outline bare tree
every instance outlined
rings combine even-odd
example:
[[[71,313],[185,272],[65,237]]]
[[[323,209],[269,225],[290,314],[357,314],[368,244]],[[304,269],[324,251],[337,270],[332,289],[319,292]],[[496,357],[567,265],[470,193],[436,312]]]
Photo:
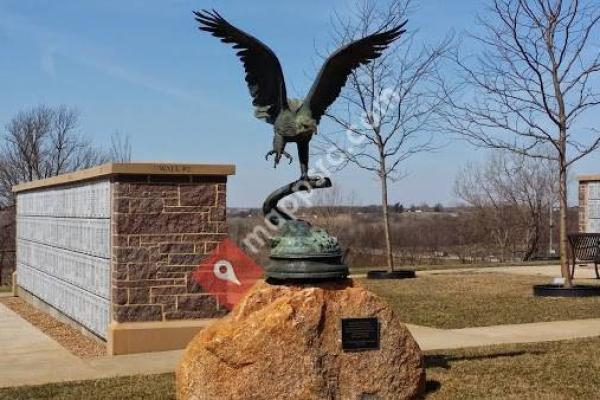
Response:
[[[500,260],[505,261],[508,251],[520,251],[524,244],[523,260],[529,260],[539,252],[544,212],[556,203],[558,189],[556,184],[554,163],[547,160],[534,160],[521,155],[505,151],[490,153],[488,158],[481,164],[467,164],[460,171],[455,182],[455,192],[459,198],[474,208],[478,218],[478,224],[486,227],[494,242],[501,249]]]
[[[121,163],[126,163],[131,161],[132,157],[132,148],[128,136],[124,135],[120,132],[116,130],[111,136],[109,152],[108,157],[111,161]]]
[[[7,125],[5,134],[0,149],[0,203],[4,205],[10,205],[14,203],[12,187],[19,183],[40,179],[97,165],[106,161],[106,157],[101,150],[97,149],[90,140],[78,132],[78,114],[76,110],[62,106],[54,108],[43,106],[38,106],[29,110],[18,113]]]
[[[567,171],[570,166],[600,146],[600,130],[582,127],[580,122],[582,116],[600,104],[600,91],[593,81],[600,71],[600,53],[597,48],[600,7],[592,0],[494,0],[487,16],[479,19],[484,30],[473,38],[483,46],[483,53],[472,61],[461,59],[457,54],[455,61],[462,73],[467,96],[460,102],[454,102],[452,112],[447,114],[447,121],[453,131],[460,133],[475,145],[507,150],[523,155],[540,159],[548,159],[556,163],[558,172],[560,215],[560,243],[561,269],[567,287],[572,285],[567,266]],[[553,153],[548,156],[547,147],[553,148]]]
[[[409,34],[407,39],[395,44],[376,60],[359,68],[351,75],[339,98],[327,115],[334,125],[341,128],[342,136],[338,132],[321,135],[322,144],[321,149],[335,155],[341,161],[336,165],[341,168],[351,165],[371,172],[377,176],[380,182],[382,212],[388,269],[394,270],[394,263],[388,204],[388,184],[401,178],[401,168],[407,159],[418,153],[433,150],[432,142],[436,116],[439,108],[444,107],[444,103],[436,91],[437,71],[449,44],[449,38],[433,48],[415,46],[413,35]],[[339,46],[376,31],[399,25],[406,19],[411,0],[389,0],[385,1],[357,0],[349,19],[337,14],[333,22],[333,41]]]
[[[11,280],[11,275],[14,270],[15,262],[15,231],[16,225],[14,216],[15,216],[15,206],[9,206],[11,207],[0,208],[0,286],[7,285]]]

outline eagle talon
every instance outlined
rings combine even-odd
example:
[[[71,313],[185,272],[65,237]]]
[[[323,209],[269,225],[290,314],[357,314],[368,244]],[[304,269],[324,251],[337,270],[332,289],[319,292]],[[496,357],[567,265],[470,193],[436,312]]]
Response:
[[[274,168],[277,166],[280,161],[282,156],[284,156],[289,159],[289,164],[291,164],[293,160],[292,156],[288,153],[284,151],[279,152],[275,150],[270,150],[265,156],[265,160],[269,161],[268,160],[270,155],[275,155],[274,162]]]
[[[274,150],[269,151],[267,154],[266,152],[265,159],[267,162],[269,157],[270,156],[276,153],[276,151]]]

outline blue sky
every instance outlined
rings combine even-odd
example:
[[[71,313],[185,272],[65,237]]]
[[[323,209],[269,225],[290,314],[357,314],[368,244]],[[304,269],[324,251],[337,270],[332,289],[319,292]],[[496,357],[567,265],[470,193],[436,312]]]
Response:
[[[318,65],[314,49],[328,46],[329,18],[334,9],[343,10],[351,4],[351,0],[256,1],[118,0],[0,0],[0,125],[5,125],[17,111],[39,104],[76,106],[81,114],[80,129],[100,144],[105,143],[115,130],[130,136],[136,161],[162,161],[237,164],[238,174],[230,179],[229,206],[259,206],[271,190],[297,177],[298,165],[282,165],[276,170],[262,157],[270,148],[272,134],[270,126],[254,118],[240,63],[231,50],[213,38],[197,30],[191,11],[202,8],[216,8],[233,23],[265,41],[278,54],[284,68],[289,95],[301,98],[310,86]],[[390,187],[390,201],[408,204],[426,202],[455,203],[452,188],[456,170],[467,161],[477,160],[484,153],[461,141],[451,140],[449,145],[432,154],[421,154],[405,163],[407,177]],[[466,29],[474,29],[474,19],[484,2],[477,0],[421,0],[410,17],[409,28],[418,30],[417,37],[425,43],[436,43],[451,29],[459,34]],[[346,193],[352,192],[360,204],[379,202],[378,184],[369,173],[350,168],[331,176],[334,182]],[[598,154],[581,162],[573,172],[598,172]]]

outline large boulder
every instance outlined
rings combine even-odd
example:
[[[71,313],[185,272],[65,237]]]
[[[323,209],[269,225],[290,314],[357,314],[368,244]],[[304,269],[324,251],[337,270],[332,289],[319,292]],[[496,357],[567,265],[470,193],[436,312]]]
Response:
[[[177,395],[179,400],[273,400],[277,399],[296,400],[326,399],[363,400],[412,399],[418,397],[424,388],[425,376],[422,353],[408,330],[399,320],[387,303],[351,280],[292,285],[274,285],[262,281],[255,285],[229,315],[202,331],[190,342],[177,369]],[[376,317],[380,324],[380,346],[379,350],[343,351],[341,340],[341,318]]]

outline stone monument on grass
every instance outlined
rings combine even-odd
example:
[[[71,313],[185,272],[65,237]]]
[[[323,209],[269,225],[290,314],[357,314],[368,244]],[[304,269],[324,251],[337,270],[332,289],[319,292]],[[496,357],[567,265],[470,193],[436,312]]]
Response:
[[[404,32],[404,24],[366,36],[339,49],[326,60],[306,98],[302,101],[288,100],[281,66],[273,52],[260,41],[233,26],[215,11],[195,13],[201,29],[233,45],[243,63],[256,115],[274,126],[273,148],[265,157],[274,156],[274,167],[284,158],[293,159],[285,150],[286,143],[296,142],[301,173],[300,178],[274,191],[265,201],[263,209],[266,218],[280,229],[271,244],[271,260],[265,269],[267,279],[255,285],[230,314],[198,334],[188,346],[177,370],[177,396],[182,400],[296,399],[301,400],[321,399],[360,400],[415,399],[424,389],[425,377],[422,353],[410,333],[386,302],[347,277],[348,269],[344,262],[342,250],[334,237],[305,221],[296,219],[277,206],[281,199],[296,192],[331,187],[330,178],[308,176],[309,144],[325,111],[334,102],[352,71],[376,58]]]

